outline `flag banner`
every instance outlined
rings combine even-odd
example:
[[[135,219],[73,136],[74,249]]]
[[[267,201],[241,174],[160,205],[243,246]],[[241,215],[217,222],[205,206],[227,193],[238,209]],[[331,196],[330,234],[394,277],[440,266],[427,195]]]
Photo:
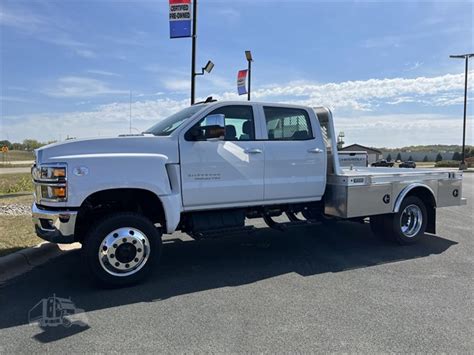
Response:
[[[192,36],[191,23],[192,19],[191,12],[191,0],[169,0],[169,4],[170,8],[169,12],[170,30],[170,38],[177,38],[190,37]]]
[[[247,94],[246,82],[247,74],[248,70],[240,70],[238,73],[237,80],[237,84],[238,94],[241,95]]]

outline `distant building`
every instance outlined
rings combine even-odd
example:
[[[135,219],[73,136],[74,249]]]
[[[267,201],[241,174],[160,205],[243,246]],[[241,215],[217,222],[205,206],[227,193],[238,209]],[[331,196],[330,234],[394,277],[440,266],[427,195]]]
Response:
[[[370,164],[378,160],[382,159],[383,155],[383,154],[380,150],[373,148],[368,147],[357,144],[353,144],[348,146],[347,146],[340,149],[338,150],[345,151],[363,151],[367,152],[368,156],[368,160],[369,164]]]

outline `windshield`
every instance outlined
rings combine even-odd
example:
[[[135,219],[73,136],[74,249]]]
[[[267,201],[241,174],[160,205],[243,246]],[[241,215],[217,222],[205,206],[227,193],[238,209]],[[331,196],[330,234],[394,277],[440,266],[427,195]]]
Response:
[[[170,116],[161,120],[157,123],[145,131],[144,133],[150,133],[156,136],[168,136],[178,128],[182,124],[188,119],[192,116],[199,111],[204,108],[204,105],[199,105],[186,108]]]

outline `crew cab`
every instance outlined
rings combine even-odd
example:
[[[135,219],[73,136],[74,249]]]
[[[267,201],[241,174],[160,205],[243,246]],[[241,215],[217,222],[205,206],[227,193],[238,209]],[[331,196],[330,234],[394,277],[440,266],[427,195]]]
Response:
[[[331,111],[325,107],[313,108],[295,105],[236,101],[232,102],[208,102],[188,107],[158,122],[142,134],[107,138],[72,140],[38,149],[32,172],[35,189],[35,201],[32,207],[34,224],[39,237],[55,243],[81,242],[85,263],[94,279],[104,285],[124,285],[134,283],[145,277],[159,260],[162,246],[161,235],[181,231],[196,239],[214,238],[253,230],[248,220],[262,217],[269,227],[284,231],[294,226],[347,220],[357,222],[370,220],[372,231],[379,237],[403,244],[411,244],[427,237],[424,232],[435,233],[437,208],[465,204],[462,194],[462,172],[455,170],[412,170],[392,168],[344,167],[340,165]],[[286,215],[288,222],[277,222],[274,217]]]

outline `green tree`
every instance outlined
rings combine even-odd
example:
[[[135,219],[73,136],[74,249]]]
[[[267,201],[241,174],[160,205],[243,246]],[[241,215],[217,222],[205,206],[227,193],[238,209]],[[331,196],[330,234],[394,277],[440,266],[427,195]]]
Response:
[[[457,152],[454,152],[452,159],[453,160],[457,161],[461,161],[462,157],[460,153],[456,151]]]
[[[423,159],[423,162],[428,162],[429,160],[428,161],[428,157],[426,154]]]
[[[16,142],[12,144],[12,150],[24,150],[23,144],[21,143],[16,143]]]
[[[9,150],[10,149],[11,151],[12,147],[12,143],[10,141],[6,140],[1,140],[0,143],[0,147],[7,146]]]
[[[23,142],[24,149],[30,151],[39,148],[44,145],[38,141],[33,139],[25,139]]]
[[[392,159],[390,152],[386,158],[387,161],[391,161]]]
[[[396,160],[398,161],[401,160],[399,161],[403,160],[401,158],[401,153],[399,152],[396,157]]]
[[[443,160],[442,156],[439,152],[436,157],[435,161],[438,162]]]

